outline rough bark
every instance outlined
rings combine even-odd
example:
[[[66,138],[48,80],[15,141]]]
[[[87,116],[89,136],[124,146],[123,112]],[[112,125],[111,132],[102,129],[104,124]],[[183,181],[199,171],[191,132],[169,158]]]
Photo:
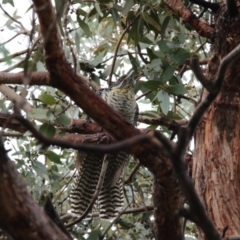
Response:
[[[240,143],[239,145],[240,134],[240,61],[236,60],[228,69],[226,73],[223,87],[221,93],[217,98],[206,114],[195,135],[195,151],[193,165],[193,178],[195,181],[195,186],[203,202],[210,217],[221,234],[227,225],[226,236],[234,235],[240,233],[240,206],[239,202],[240,196]],[[235,18],[228,17],[228,12],[225,5],[221,3],[221,7],[215,15],[215,30],[217,35],[212,46],[212,56],[209,63],[208,70],[208,77],[212,80],[216,76],[220,60],[240,43],[240,17],[239,13]],[[204,239],[203,235],[200,231],[200,239]],[[238,0],[237,5],[239,9],[240,1]]]
[[[153,202],[155,210],[154,214],[155,218],[155,229],[156,239],[167,240],[165,239],[172,240],[178,239],[179,240],[184,239],[182,218],[179,217],[179,210],[183,207],[184,199],[181,192],[180,188],[176,180],[173,176],[171,163],[165,168],[165,172],[164,177],[167,178],[163,182],[162,170],[154,176]]]

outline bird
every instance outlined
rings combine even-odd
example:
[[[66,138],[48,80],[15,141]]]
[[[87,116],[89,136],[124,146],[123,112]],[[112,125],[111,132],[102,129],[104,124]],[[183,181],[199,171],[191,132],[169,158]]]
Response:
[[[98,183],[104,158],[104,154],[99,153],[79,152],[77,154],[76,161],[77,175],[70,193],[71,211],[74,215],[81,216],[89,205],[94,194]],[[108,220],[112,219],[117,216],[119,212],[122,208],[124,203],[123,192],[123,183],[122,179],[123,171],[129,160],[129,154],[122,151],[115,154],[108,154],[108,163],[107,168],[99,194],[97,201],[100,211],[100,218]],[[125,120],[134,125],[137,123],[138,111],[138,106],[135,99],[134,87],[135,83],[138,78],[131,73],[130,74],[122,76],[108,88],[103,88],[97,91],[97,93],[102,99],[122,116]]]

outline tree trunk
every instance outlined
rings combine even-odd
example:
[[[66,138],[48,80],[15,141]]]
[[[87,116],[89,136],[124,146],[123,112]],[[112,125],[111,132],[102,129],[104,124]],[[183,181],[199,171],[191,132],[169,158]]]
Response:
[[[203,202],[210,217],[221,235],[224,228],[228,227],[225,236],[240,234],[240,163],[240,60],[236,60],[228,69],[226,73],[223,87],[221,93],[207,112],[195,135],[195,152],[193,162],[193,177],[197,191]],[[208,66],[207,77],[215,80],[221,59],[232,50],[240,43],[240,15],[234,18],[230,18],[225,4],[221,4],[219,11],[215,15],[215,40],[212,46],[211,58]],[[205,239],[202,233],[200,231],[200,239]],[[240,0],[237,0],[238,9],[240,5]],[[203,95],[207,92],[204,90]]]

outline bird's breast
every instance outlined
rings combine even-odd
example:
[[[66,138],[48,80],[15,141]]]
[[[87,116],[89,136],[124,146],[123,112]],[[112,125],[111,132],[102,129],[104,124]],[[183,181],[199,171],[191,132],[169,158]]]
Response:
[[[111,91],[108,96],[108,104],[112,107],[128,121],[132,123],[133,123],[135,115],[136,104],[135,97],[133,90],[125,89],[115,89]]]

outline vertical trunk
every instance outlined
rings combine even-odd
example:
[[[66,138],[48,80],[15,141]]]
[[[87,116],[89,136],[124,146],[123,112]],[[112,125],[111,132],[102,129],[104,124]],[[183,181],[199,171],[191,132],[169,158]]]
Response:
[[[221,234],[226,225],[228,229],[225,236],[240,234],[240,206],[239,202],[240,196],[240,62],[239,60],[230,65],[226,73],[223,87],[221,93],[207,112],[195,135],[195,143],[196,147],[194,156],[193,167],[193,178],[195,182],[195,186],[203,202],[210,217]],[[231,19],[228,15],[225,4],[222,4],[221,8],[215,16],[215,23],[216,33],[215,40],[212,46],[212,56],[208,68],[207,76],[211,79],[215,79],[221,59],[240,43],[240,14],[235,18]],[[204,239],[203,233],[200,233],[200,239]],[[240,5],[240,1],[237,0],[238,7]]]
[[[165,158],[164,160],[165,164],[164,168],[159,168],[154,177],[154,188],[153,199],[155,214],[155,240],[174,240],[178,239],[179,240],[184,239],[183,230],[182,218],[178,214],[179,210],[182,208],[184,199],[177,182],[172,171],[172,166],[170,161]]]

